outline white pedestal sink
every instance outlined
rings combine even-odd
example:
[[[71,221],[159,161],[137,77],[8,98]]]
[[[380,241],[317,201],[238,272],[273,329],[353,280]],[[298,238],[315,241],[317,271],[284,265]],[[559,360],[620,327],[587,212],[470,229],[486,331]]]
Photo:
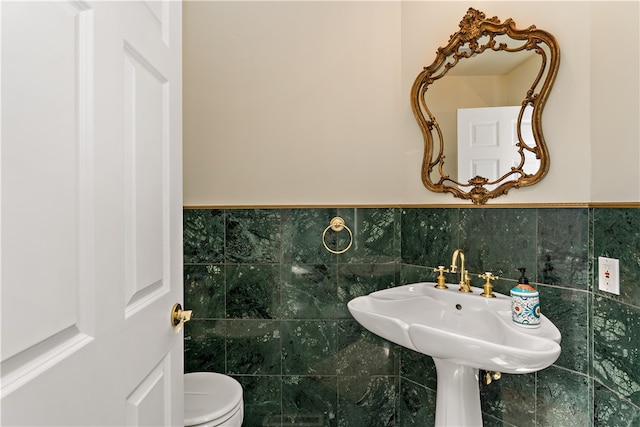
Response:
[[[486,298],[479,296],[483,289],[472,287],[472,293],[458,292],[459,285],[449,285],[447,290],[435,289],[435,283],[423,282],[383,290],[351,300],[348,304],[349,311],[360,324],[370,331],[392,342],[433,357],[438,374],[436,413],[436,426],[482,426],[478,373],[479,369],[516,374],[535,372],[551,365],[559,356],[561,335],[557,328],[542,314],[540,328],[528,329],[517,326],[511,320],[511,301],[509,297],[495,292],[496,298]]]

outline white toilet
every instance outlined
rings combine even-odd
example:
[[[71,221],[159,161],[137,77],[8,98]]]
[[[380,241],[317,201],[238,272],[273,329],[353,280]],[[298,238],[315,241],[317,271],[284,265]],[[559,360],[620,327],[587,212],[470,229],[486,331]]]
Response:
[[[189,427],[241,427],[244,415],[243,400],[243,389],[238,381],[226,375],[208,372],[197,372],[184,374],[184,426]]]

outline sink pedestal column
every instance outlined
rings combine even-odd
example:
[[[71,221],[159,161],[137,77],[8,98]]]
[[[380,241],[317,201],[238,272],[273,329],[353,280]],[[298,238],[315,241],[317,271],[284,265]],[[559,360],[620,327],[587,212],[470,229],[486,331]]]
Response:
[[[482,421],[478,373],[478,369],[458,364],[446,359],[434,358],[437,374],[437,386],[436,419],[435,423],[436,427],[482,427]]]

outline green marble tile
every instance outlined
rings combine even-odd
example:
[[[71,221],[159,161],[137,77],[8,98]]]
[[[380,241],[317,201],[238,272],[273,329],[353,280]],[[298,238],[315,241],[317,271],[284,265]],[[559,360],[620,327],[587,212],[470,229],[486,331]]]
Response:
[[[336,318],[346,318],[351,319],[352,317],[348,311],[347,304],[350,300],[358,296],[362,296],[378,290],[390,288],[398,285],[400,267],[396,264],[343,264],[338,266],[338,280]]]
[[[637,427],[640,423],[640,408],[621,398],[601,384],[595,381],[594,390],[594,426]]]
[[[536,373],[537,380],[536,423],[540,426],[592,426],[593,408],[591,382],[588,377],[569,371],[552,366]],[[526,404],[531,404],[530,399]]]
[[[216,209],[183,209],[183,250],[185,263],[220,263],[224,261],[225,218],[224,211]]]
[[[338,256],[338,263],[385,263],[398,262],[400,258],[400,219],[399,210],[394,208],[370,208],[366,209],[358,208],[356,209],[339,209],[338,214],[345,220],[345,224],[351,229],[353,236],[353,244],[345,253]],[[336,248],[347,248],[349,236],[347,230],[338,233],[330,232],[337,235],[338,239]]]
[[[492,416],[485,413],[482,413],[482,417],[483,425],[482,427],[519,427],[519,425],[517,424],[512,424],[496,418]]]
[[[285,209],[281,211],[282,227],[282,240],[283,262],[287,264],[327,264],[336,262],[337,256],[326,250],[322,243],[322,233],[329,224],[332,218],[337,215],[337,209]],[[327,244],[335,244],[334,233],[327,231]]]
[[[540,293],[541,311],[555,324],[562,334],[561,353],[555,365],[583,373],[588,375],[589,365],[589,303],[589,293],[570,289],[557,288],[541,285],[537,288]]]
[[[542,283],[587,290],[589,281],[589,271],[588,267],[589,223],[588,209],[538,209],[538,282]]]
[[[339,376],[338,381],[338,426],[345,427],[392,427],[396,425],[397,416],[396,405],[398,398],[398,381],[395,377],[369,376]]]
[[[436,267],[440,265],[449,266],[453,251],[458,247],[459,237],[459,209],[426,208],[408,208],[402,210],[401,221],[401,258],[403,263],[423,266]]]
[[[243,426],[271,426],[278,427],[282,426],[282,376],[232,376],[240,382],[243,388],[244,410],[244,415]]]
[[[620,296],[607,296],[640,308],[640,209],[636,208],[622,209],[602,209],[593,209],[594,261],[594,292],[601,293],[597,289],[597,279],[599,273],[597,267],[597,258],[601,256],[619,259],[620,277]]]
[[[225,321],[202,320],[194,319],[184,325],[184,367],[185,373],[192,372],[215,372],[226,373],[225,331],[226,329]]]
[[[280,375],[282,371],[282,342],[280,328],[280,321],[244,320],[228,320],[226,333],[227,373],[232,374],[265,375]]]
[[[307,321],[285,321],[281,322],[283,366],[283,374],[288,375],[335,375],[337,362],[336,348],[337,344],[337,321],[313,320]]]
[[[354,320],[340,320],[338,327],[337,375],[398,375],[399,371],[398,347],[394,344],[367,331]]]
[[[435,424],[436,396],[436,392],[413,382],[400,378],[400,389],[398,407],[398,420],[397,427],[424,426],[431,426]]]
[[[279,316],[281,295],[280,282],[280,267],[276,265],[246,265],[226,265],[226,274],[227,293],[226,298],[226,312],[228,318],[245,318],[274,319]]]
[[[402,264],[400,267],[400,274],[399,285],[422,282],[436,282],[439,274],[433,271],[433,267],[425,267],[421,266],[409,265]]]
[[[611,299],[595,296],[593,311],[593,372],[594,378],[615,392],[623,396],[636,405],[640,407],[640,332],[640,309],[621,304]]]
[[[227,211],[226,230],[226,245],[225,262],[230,263],[281,263],[281,224],[280,211],[275,209],[236,209]]]
[[[500,380],[494,381],[487,385],[481,380],[480,385],[481,407],[483,412],[487,415],[521,427],[536,426],[536,419],[535,415],[536,409],[535,403],[536,399],[535,375],[531,374],[513,375],[503,374]],[[484,375],[484,371],[480,371],[480,375]]]
[[[400,353],[400,373],[401,377],[431,389],[432,390],[437,390],[437,374],[435,365],[433,361],[432,357],[423,354],[406,348],[401,348]]]
[[[318,426],[337,426],[337,401],[338,397],[337,378],[333,376],[284,376],[282,386],[283,425]]]
[[[504,277],[494,283],[496,291],[507,294],[518,276],[517,267],[526,266],[530,280],[539,284],[543,311],[562,331],[562,352],[555,365],[536,374],[537,386],[531,375],[508,375],[482,390],[484,426],[520,426],[595,425],[610,426],[637,426],[640,395],[640,334],[640,257],[640,209],[478,209],[472,208],[358,209],[312,208],[308,209],[240,209],[234,210],[184,209],[185,305],[194,310],[194,320],[185,325],[185,372],[202,371],[226,372],[237,376],[245,390],[245,425],[301,425],[322,414],[322,425],[350,427],[432,425],[436,383],[435,369],[431,358],[401,348],[364,330],[350,315],[345,304],[354,297],[401,284],[422,281],[436,281],[432,267],[449,263],[454,248],[464,248],[471,273],[489,270]],[[622,284],[620,297],[596,293],[592,308],[590,281],[597,269],[588,270],[599,255],[620,258]],[[330,255],[322,246],[320,235],[334,214],[340,214],[357,235],[353,248],[343,255]],[[337,245],[348,243],[342,232],[332,242]],[[585,376],[591,370],[597,384]],[[474,277],[474,286],[483,282]],[[458,282],[452,274],[448,281]]]
[[[184,306],[191,310],[193,319],[217,318],[220,319],[225,318],[225,284],[224,265],[184,265]]]
[[[520,275],[518,268],[524,266],[527,270],[527,275],[532,283],[536,280],[536,209],[499,208],[493,209],[476,209],[468,208],[460,210],[460,241],[459,246],[466,253],[466,266],[469,272],[475,275],[488,271],[503,278],[517,279]],[[481,281],[477,279],[472,285],[481,285]]]
[[[337,265],[318,264],[314,265],[294,264],[296,265],[284,265],[282,272],[282,317],[286,319],[312,319],[335,318],[338,301],[337,296]]]

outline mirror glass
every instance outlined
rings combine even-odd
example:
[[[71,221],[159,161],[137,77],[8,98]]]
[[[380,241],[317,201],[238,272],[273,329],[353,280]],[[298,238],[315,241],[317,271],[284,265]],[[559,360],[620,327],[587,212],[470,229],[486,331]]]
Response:
[[[518,30],[511,18],[502,23],[495,17],[487,20],[483,13],[470,8],[460,24],[460,31],[452,35],[448,45],[438,49],[434,62],[419,74],[412,89],[412,108],[424,135],[425,149],[422,171],[423,182],[428,189],[439,192],[449,192],[458,197],[468,199],[477,204],[483,204],[490,199],[506,193],[510,188],[530,185],[540,180],[548,172],[549,161],[541,124],[542,109],[556,75],[560,52],[553,36],[532,26],[524,30]]]

